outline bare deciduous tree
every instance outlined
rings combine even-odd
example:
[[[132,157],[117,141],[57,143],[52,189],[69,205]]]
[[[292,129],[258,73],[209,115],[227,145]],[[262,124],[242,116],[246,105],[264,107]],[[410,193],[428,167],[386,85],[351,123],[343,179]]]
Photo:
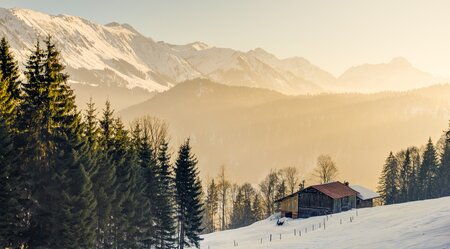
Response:
[[[277,172],[273,171],[271,171],[266,177],[259,185],[262,197],[262,201],[265,208],[266,215],[269,216],[274,212],[274,202],[276,198],[277,190],[279,179]]]
[[[332,181],[336,178],[338,174],[338,170],[335,163],[333,161],[330,155],[320,155],[317,159],[317,163],[316,167],[314,171],[314,176],[318,178],[321,184],[322,183],[327,183]]]
[[[169,142],[168,128],[168,124],[164,120],[147,115],[136,119],[132,122],[131,127],[140,127],[142,133],[147,136],[152,149],[155,155],[157,155],[160,147],[163,142]]]
[[[226,214],[227,206],[229,191],[231,187],[231,183],[226,179],[226,170],[224,165],[221,165],[221,170],[218,177],[219,199],[220,206],[221,212],[221,229],[224,230],[226,229]]]
[[[300,181],[299,172],[297,168],[295,167],[287,167],[280,170],[279,173],[281,177],[284,181],[286,185],[288,193],[289,194],[291,194],[295,192],[299,187]]]

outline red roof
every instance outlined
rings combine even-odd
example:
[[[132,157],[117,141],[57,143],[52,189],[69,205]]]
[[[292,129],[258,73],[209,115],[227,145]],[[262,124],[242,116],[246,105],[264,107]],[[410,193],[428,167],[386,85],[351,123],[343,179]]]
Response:
[[[311,188],[313,188],[334,199],[338,199],[349,196],[355,196],[359,193],[348,186],[338,181],[337,182],[333,182],[324,184],[311,186]]]

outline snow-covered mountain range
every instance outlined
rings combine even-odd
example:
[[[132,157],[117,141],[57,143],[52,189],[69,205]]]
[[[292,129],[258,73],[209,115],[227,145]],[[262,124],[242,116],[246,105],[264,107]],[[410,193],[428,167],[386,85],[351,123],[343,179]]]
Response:
[[[196,78],[206,78],[223,84],[264,88],[292,95],[335,91],[360,91],[403,90],[413,87],[429,85],[438,81],[430,75],[422,72],[408,63],[398,63],[394,61],[387,64],[370,66],[366,65],[349,69],[345,74],[338,78],[314,65],[303,58],[296,57],[284,59],[280,59],[260,48],[246,52],[225,48],[218,48],[199,42],[183,45],[175,45],[163,42],[157,42],[141,34],[128,24],[111,23],[106,25],[97,24],[75,16],[63,15],[55,16],[27,9],[0,9],[0,35],[8,38],[14,51],[22,65],[38,37],[53,36],[60,49],[73,83],[78,83],[84,87],[115,87],[119,89],[144,89],[149,92],[166,90],[181,82]],[[414,84],[407,83],[414,78]],[[135,98],[133,105],[140,98]]]

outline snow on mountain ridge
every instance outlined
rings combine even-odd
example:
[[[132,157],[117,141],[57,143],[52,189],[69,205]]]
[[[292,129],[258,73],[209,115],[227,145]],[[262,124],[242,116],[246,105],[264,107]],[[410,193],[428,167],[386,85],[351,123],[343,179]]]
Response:
[[[37,37],[43,38],[49,34],[53,36],[59,47],[64,61],[67,65],[74,82],[85,82],[91,84],[111,84],[130,88],[139,87],[152,91],[163,91],[180,82],[196,78],[208,78],[226,84],[267,88],[290,94],[319,92],[321,88],[312,81],[304,80],[301,76],[291,77],[286,77],[285,73],[260,60],[252,54],[225,48],[216,48],[199,41],[184,45],[173,45],[162,42],[156,42],[144,36],[127,24],[112,23],[104,25],[97,24],[79,17],[67,15],[51,15],[27,9],[1,9],[0,18],[4,24],[0,28],[0,33],[8,38],[20,61],[24,62],[30,50],[34,45]]]
[[[101,71],[108,70],[127,83],[127,88],[140,87],[152,91],[159,91],[166,90],[173,82],[201,76],[180,58],[165,50],[156,43],[140,34],[127,24],[117,25],[99,25],[78,17],[63,15],[53,16],[30,10],[22,9],[14,9],[10,10],[2,9],[2,18],[5,24],[0,27],[0,32],[10,40],[13,48],[18,55],[19,59],[23,62],[30,50],[34,45],[37,38],[52,35],[60,48],[64,62],[72,69],[85,69],[89,71]],[[134,71],[141,76],[136,78],[136,73],[130,76],[129,71]],[[121,63],[126,65],[118,65]]]
[[[27,9],[0,9],[0,34],[7,37],[22,66],[38,38],[42,38],[51,34],[61,51],[63,59],[73,82],[85,83],[86,85],[115,86],[131,89],[137,87],[152,91],[164,91],[181,82],[197,78],[205,78],[229,85],[265,88],[288,94],[301,94],[348,90],[355,91],[382,91],[386,85],[400,86],[394,88],[404,90],[417,85],[422,86],[431,81],[427,75],[418,73],[405,59],[397,58],[379,68],[366,65],[364,71],[353,67],[344,75],[337,78],[301,57],[296,57],[281,59],[263,49],[259,48],[246,52],[225,48],[214,47],[199,41],[183,45],[175,45],[163,42],[156,42],[152,39],[141,34],[128,24],[112,23],[101,25],[79,17],[67,15],[51,15]],[[378,81],[386,81],[382,85]]]

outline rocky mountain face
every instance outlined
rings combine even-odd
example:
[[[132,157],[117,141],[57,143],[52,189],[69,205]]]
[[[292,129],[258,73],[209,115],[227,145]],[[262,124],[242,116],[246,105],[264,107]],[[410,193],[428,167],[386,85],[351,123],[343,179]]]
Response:
[[[153,95],[152,93],[165,91],[182,82],[197,78],[203,78],[231,86],[243,86],[270,89],[289,95],[311,94],[346,91],[359,92],[373,92],[385,90],[402,90],[429,85],[437,81],[434,77],[415,68],[403,59],[396,59],[389,63],[378,65],[364,65],[352,68],[337,78],[303,58],[297,57],[281,59],[259,48],[246,52],[225,48],[218,48],[199,42],[182,45],[175,45],[164,42],[158,42],[141,34],[128,24],[111,23],[106,25],[97,24],[75,16],[63,15],[56,16],[25,9],[0,9],[0,35],[7,37],[21,65],[25,63],[26,58],[38,39],[51,34],[61,51],[63,59],[71,76],[70,80],[77,92],[79,103],[86,103],[91,96],[97,103],[119,95],[122,99],[116,102],[116,108],[120,109],[144,101]]]

